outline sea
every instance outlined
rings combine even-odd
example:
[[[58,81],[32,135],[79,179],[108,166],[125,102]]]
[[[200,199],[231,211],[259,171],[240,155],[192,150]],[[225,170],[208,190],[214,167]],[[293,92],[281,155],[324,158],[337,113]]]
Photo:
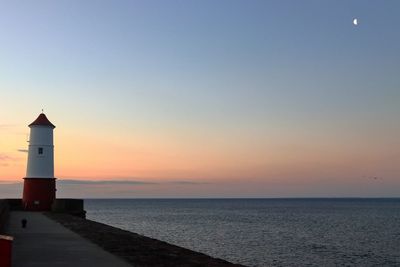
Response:
[[[246,266],[400,266],[400,199],[317,199],[312,199],[90,199],[84,201],[88,219],[154,238]]]

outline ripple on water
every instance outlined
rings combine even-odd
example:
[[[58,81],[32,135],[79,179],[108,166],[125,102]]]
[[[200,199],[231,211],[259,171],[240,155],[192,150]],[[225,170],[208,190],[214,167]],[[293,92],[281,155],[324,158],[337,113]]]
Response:
[[[126,200],[85,200],[88,218],[205,253],[217,257],[252,266],[400,266],[400,224],[400,199],[250,199],[193,200],[130,199]]]

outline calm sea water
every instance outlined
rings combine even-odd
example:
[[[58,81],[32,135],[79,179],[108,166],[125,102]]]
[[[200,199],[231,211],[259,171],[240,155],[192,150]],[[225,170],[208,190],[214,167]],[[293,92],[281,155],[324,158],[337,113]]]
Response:
[[[88,218],[97,221],[211,255],[248,266],[400,266],[400,199],[178,199],[136,199],[108,200],[84,200]]]

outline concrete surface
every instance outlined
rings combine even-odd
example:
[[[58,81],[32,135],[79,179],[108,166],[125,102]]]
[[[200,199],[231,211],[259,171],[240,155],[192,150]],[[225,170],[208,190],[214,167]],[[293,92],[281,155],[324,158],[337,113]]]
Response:
[[[33,212],[13,211],[10,215],[10,219],[6,228],[6,233],[14,237],[13,250],[13,267],[79,267],[83,266],[110,267],[127,267],[132,266],[121,259],[103,250],[103,249],[83,238],[42,214],[38,212]],[[21,219],[26,218],[28,222],[25,229],[21,227]]]

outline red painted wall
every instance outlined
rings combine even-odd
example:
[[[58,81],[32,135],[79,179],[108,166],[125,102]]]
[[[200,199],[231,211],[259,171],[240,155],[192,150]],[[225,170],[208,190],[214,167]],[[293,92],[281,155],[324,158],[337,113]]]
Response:
[[[6,236],[0,236],[0,266],[3,267],[11,267],[12,249],[12,237]]]
[[[23,196],[22,203],[25,210],[36,211],[46,211],[51,209],[52,204],[55,199],[56,190],[55,186],[56,182],[56,178],[24,178],[24,183]]]

